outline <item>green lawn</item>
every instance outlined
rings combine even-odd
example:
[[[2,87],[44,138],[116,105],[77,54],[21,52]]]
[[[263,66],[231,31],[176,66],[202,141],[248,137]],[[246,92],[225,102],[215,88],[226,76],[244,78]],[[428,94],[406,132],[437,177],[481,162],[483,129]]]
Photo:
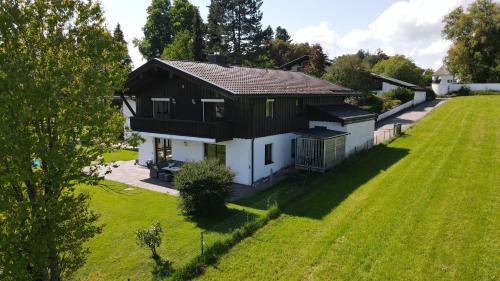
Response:
[[[378,147],[348,163],[336,171],[316,178],[309,183],[310,193],[288,205],[280,217],[237,245],[221,258],[216,266],[210,268],[198,279],[207,280],[500,280],[500,96],[476,96],[454,98],[431,113],[405,135],[386,146]]]
[[[134,150],[123,149],[119,149],[109,153],[105,153],[103,156],[105,162],[108,163],[116,161],[126,161],[133,160],[137,159],[138,155],[138,152]]]
[[[98,235],[90,241],[89,245],[91,253],[85,266],[74,276],[74,280],[128,280],[151,280],[153,265],[149,250],[143,249],[136,245],[135,230],[149,226],[157,220],[161,223],[164,231],[163,242],[159,254],[173,262],[173,267],[178,268],[200,253],[200,231],[206,231],[205,237],[207,245],[230,235],[231,230],[241,225],[247,221],[263,214],[264,210],[233,204],[229,204],[230,212],[220,217],[209,220],[189,221],[182,216],[177,208],[177,197],[140,189],[126,190],[129,186],[114,182],[104,181],[101,186],[79,186],[78,191],[88,192],[92,195],[91,208],[101,214],[99,223],[104,225],[103,233]],[[261,204],[255,201],[256,207]]]

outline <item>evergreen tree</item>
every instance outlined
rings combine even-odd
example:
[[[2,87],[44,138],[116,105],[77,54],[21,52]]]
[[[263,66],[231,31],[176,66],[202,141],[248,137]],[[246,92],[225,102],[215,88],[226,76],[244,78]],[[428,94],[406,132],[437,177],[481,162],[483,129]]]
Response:
[[[149,60],[158,57],[162,54],[163,50],[172,40],[172,33],[170,17],[170,0],[152,0],[151,4],[147,9],[148,17],[145,25],[143,28],[144,38],[134,40],[134,44],[138,46],[139,50],[145,59]]]
[[[278,39],[289,42],[290,40],[291,42],[291,37],[286,29],[281,27],[282,26],[278,26],[276,29],[276,33],[275,38]]]
[[[133,64],[132,66],[132,61],[129,55],[128,51],[127,42],[125,41],[123,32],[119,23],[118,23],[114,30],[113,34],[113,38],[114,38],[116,42],[121,43],[124,47],[124,52],[122,62],[122,66],[124,66],[128,71],[132,70]]]
[[[202,19],[199,13],[198,8],[193,19],[193,28],[192,33],[193,43],[192,47],[193,57],[195,61],[203,61],[204,59],[204,49],[205,45],[204,41],[205,29],[206,29]]]
[[[230,0],[212,0],[209,6],[209,11],[207,21],[207,49],[208,53],[215,53],[226,54],[227,49],[224,44],[223,38],[224,26],[224,14],[225,8]]]

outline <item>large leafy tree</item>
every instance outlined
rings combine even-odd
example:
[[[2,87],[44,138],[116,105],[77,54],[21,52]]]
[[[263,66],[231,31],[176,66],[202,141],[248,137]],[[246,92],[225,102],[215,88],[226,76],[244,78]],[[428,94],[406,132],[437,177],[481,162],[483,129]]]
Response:
[[[368,92],[375,87],[374,83],[369,73],[366,69],[363,63],[363,59],[355,53],[350,55],[346,55],[340,56],[336,58],[331,66],[327,68],[326,72],[323,77],[323,78],[332,82],[336,84],[340,85],[359,91],[364,92]]]
[[[274,61],[275,66],[280,66],[288,62],[301,56],[309,54],[311,47],[308,43],[293,43],[279,39],[275,39],[269,46],[267,51],[270,59]]]
[[[325,66],[327,58],[326,53],[325,55],[322,48],[320,44],[315,44],[310,48],[309,55],[309,60],[306,66],[305,67],[305,72],[309,74],[318,77],[322,77],[325,72]]]
[[[132,70],[132,61],[130,57],[128,52],[127,43],[125,40],[123,32],[119,23],[118,23],[114,30],[113,35],[113,37],[116,41],[124,46],[124,51],[122,60],[122,64],[128,71]]]
[[[408,58],[403,55],[396,55],[384,60],[379,61],[371,70],[376,73],[391,77],[411,83],[422,86],[426,86],[425,84],[426,82],[423,76],[424,70],[416,65],[412,60]]]
[[[452,11],[444,20],[445,26],[442,33],[445,38],[454,42],[448,52],[445,62],[449,70],[455,73],[460,80],[467,82],[500,82],[500,4],[489,0],[477,0],[468,7],[467,11],[460,7]]]
[[[148,60],[159,57],[162,53],[164,48],[172,41],[172,30],[170,16],[170,6],[171,8],[170,0],[152,0],[151,4],[147,9],[148,16],[144,28],[143,26],[144,37],[141,39],[135,39],[134,43],[138,48],[143,57]]]
[[[193,43],[192,36],[186,29],[177,33],[175,37],[173,42],[166,47],[161,57],[165,59],[178,60],[194,60],[193,47]]]
[[[170,17],[174,42],[177,47],[185,48],[186,47],[178,45],[181,40],[186,41],[186,31],[192,36],[189,45],[191,49],[190,52],[192,54],[191,58],[200,62],[203,58],[204,41],[203,40],[205,27],[197,7],[193,5],[187,0],[174,0],[173,4],[170,9]],[[173,50],[173,46],[169,46],[169,52],[186,53],[186,50],[179,50],[177,51]],[[176,40],[177,35],[181,33],[181,39]]]
[[[98,2],[86,0],[3,0],[0,6],[0,205],[0,280],[60,280],[82,266],[88,253],[85,243],[102,229],[96,223],[97,215],[89,209],[89,195],[74,190],[75,183],[96,183],[99,178],[97,171],[100,157],[116,140],[123,128],[123,118],[110,106],[112,95],[122,87],[127,71],[121,66],[124,48],[123,44],[118,44],[106,28],[103,13]]]

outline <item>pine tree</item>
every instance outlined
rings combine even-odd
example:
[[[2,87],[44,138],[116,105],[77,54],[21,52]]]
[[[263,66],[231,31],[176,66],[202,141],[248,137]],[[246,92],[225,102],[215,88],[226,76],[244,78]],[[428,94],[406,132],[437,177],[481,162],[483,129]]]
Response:
[[[124,52],[122,62],[122,66],[126,67],[129,71],[132,70],[133,64],[132,66],[132,61],[129,55],[127,46],[127,42],[125,41],[123,32],[119,23],[118,23],[114,30],[113,35],[114,40],[119,43],[121,43],[124,47]]]
[[[209,12],[207,20],[207,51],[210,53],[215,53],[226,54],[226,50],[225,45],[223,41],[224,21],[224,16],[225,8],[230,0],[212,0],[209,6]]]
[[[170,0],[152,0],[151,4],[147,9],[148,17],[145,25],[143,28],[144,38],[134,40],[134,44],[138,46],[139,50],[145,59],[149,60],[158,57],[162,54],[163,50],[172,40],[172,33],[170,17]]]
[[[192,50],[195,62],[196,61],[200,61],[204,60],[204,51],[205,43],[204,45],[205,26],[201,17],[197,8],[195,15],[193,19],[193,28],[192,32],[193,42]]]
[[[291,37],[286,29],[281,27],[282,26],[278,26],[276,29],[276,33],[275,38],[278,39],[289,42],[291,41]]]

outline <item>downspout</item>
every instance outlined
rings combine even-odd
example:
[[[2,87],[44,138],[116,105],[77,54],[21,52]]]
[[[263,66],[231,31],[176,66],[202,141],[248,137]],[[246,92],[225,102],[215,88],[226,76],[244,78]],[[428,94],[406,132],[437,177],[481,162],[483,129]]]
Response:
[[[251,186],[255,185],[254,184],[254,139],[255,141],[254,134],[254,129],[253,110],[252,105],[250,102],[250,106],[251,126],[251,134],[252,138],[251,145]]]

